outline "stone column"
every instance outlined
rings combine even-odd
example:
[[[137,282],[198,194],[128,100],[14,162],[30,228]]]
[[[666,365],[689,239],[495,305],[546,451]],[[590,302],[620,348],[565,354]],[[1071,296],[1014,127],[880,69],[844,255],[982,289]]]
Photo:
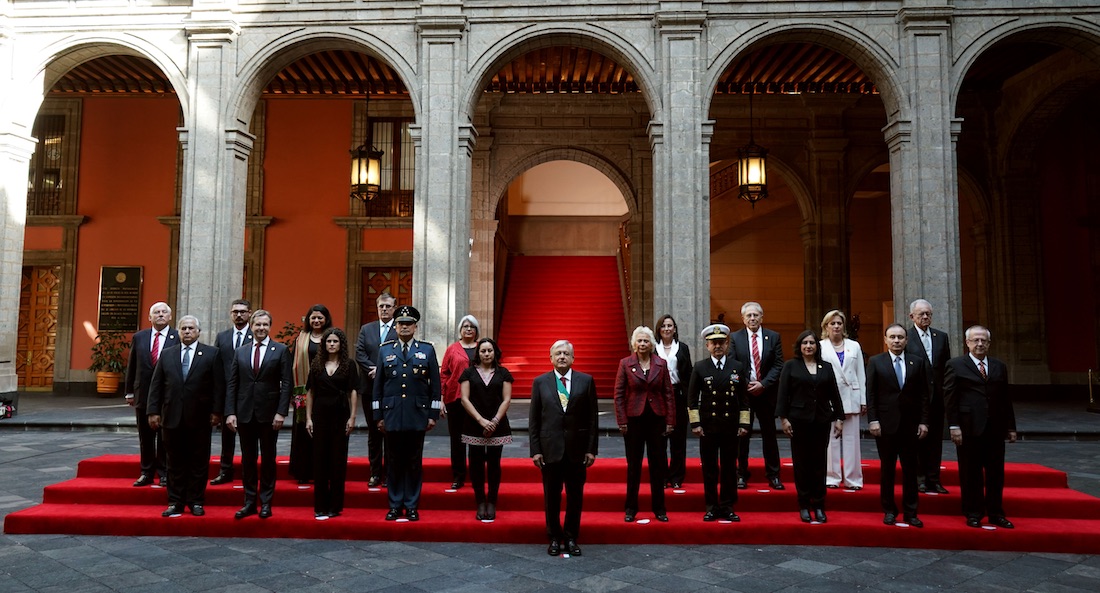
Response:
[[[225,313],[230,301],[241,296],[243,280],[247,163],[254,139],[243,122],[235,122],[228,130],[223,121],[234,61],[231,44],[240,31],[235,22],[217,18],[192,15],[185,27],[189,42],[187,123],[179,131],[183,154],[182,197],[180,219],[180,240],[176,319],[185,314],[197,316],[203,325],[204,341],[211,342],[216,333],[229,325]]]
[[[27,206],[27,179],[29,162],[35,148],[36,140],[25,134],[26,130],[15,128],[9,121],[0,130],[0,394],[13,394],[17,389],[16,361],[18,334],[19,309]]]
[[[935,325],[948,332],[953,342],[961,344],[961,295],[956,156],[956,142],[962,120],[952,119],[950,89],[950,41],[952,10],[949,4],[912,6],[908,2],[897,14],[902,36],[901,55],[910,105],[908,113],[892,120],[883,130],[890,154],[891,180],[891,217],[895,319],[900,322],[906,321],[909,303],[917,297],[931,301],[935,311]]]
[[[845,159],[848,140],[844,138],[817,138],[816,133],[822,130],[815,124],[815,136],[807,142],[814,196],[818,206],[816,219],[806,225],[814,227],[812,232],[804,228],[802,232],[803,240],[812,242],[805,245],[806,260],[804,265],[805,283],[804,312],[806,327],[817,328],[825,311],[840,309],[850,316],[850,270],[848,233],[847,178]]]
[[[467,24],[459,5],[449,3],[425,4],[416,20],[420,52],[420,95],[423,103],[418,113],[417,182],[414,203],[413,236],[414,240],[413,263],[414,303],[424,316],[418,327],[419,337],[437,343],[437,351],[441,355],[446,344],[454,340],[457,321],[468,309],[470,253],[470,160],[476,133],[471,125],[463,125],[459,113],[458,89],[465,63],[464,54],[460,47]]]
[[[657,89],[646,89],[654,94],[652,104],[657,110],[648,130],[653,151],[653,311],[657,315],[668,312],[678,319],[682,338],[699,351],[698,331],[710,321],[710,256],[709,141],[714,122],[705,121],[705,107],[709,90],[703,87],[705,43],[702,37],[705,15],[697,2],[662,3],[662,6],[689,5],[686,10],[660,10],[654,19],[658,30],[657,71],[661,73]]]

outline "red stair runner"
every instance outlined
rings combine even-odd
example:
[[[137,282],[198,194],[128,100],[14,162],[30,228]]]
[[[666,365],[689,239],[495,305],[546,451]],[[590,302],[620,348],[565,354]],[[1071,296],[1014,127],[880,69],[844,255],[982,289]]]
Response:
[[[666,490],[670,523],[623,523],[625,460],[600,458],[589,472],[580,542],[585,543],[691,543],[828,545],[1094,553],[1100,552],[1100,499],[1068,489],[1065,473],[1034,464],[1008,464],[1005,506],[1017,529],[968,529],[960,513],[956,464],[946,463],[942,476],[950,495],[921,495],[920,515],[927,527],[920,529],[882,525],[878,499],[878,462],[865,462],[865,486],[861,491],[829,490],[827,498],[828,524],[800,523],[789,461],[782,467],[787,490],[769,491],[759,482],[740,492],[736,508],[742,523],[702,523],[704,505],[697,458],[689,461],[688,481],[682,494]],[[313,518],[311,486],[302,487],[288,477],[285,457],[280,460],[273,518],[234,520],[233,514],[243,501],[239,483],[207,488],[207,516],[159,517],[167,502],[165,489],[131,487],[137,456],[106,455],[80,462],[77,478],[45,488],[43,504],[7,515],[3,529],[7,534],[50,533],[106,535],[163,535],[530,543],[545,542],[540,476],[528,459],[505,459],[497,519],[494,523],[475,522],[473,496],[469,486],[457,492],[447,492],[451,476],[447,459],[426,459],[420,522],[387,522],[382,519],[388,506],[385,489],[368,489],[366,459],[350,460],[346,510],[341,517],[319,522]],[[638,519],[651,519],[647,484],[644,477]],[[754,475],[763,475],[762,461],[753,459]],[[211,477],[217,474],[217,459],[211,459]]]
[[[549,348],[556,341],[564,338],[574,344],[576,369],[594,376],[600,397],[612,397],[618,361],[629,354],[628,341],[617,262],[614,256],[513,256],[510,261],[501,319],[497,340],[504,356],[503,363],[515,377],[514,397],[528,397],[533,378],[550,370]]]

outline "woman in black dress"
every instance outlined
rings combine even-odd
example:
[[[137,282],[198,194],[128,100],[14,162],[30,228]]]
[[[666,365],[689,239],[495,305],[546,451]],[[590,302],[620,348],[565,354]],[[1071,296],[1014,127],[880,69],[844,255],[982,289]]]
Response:
[[[306,429],[305,398],[307,381],[311,366],[311,362],[323,349],[321,345],[324,332],[332,326],[331,316],[327,307],[321,304],[311,306],[304,318],[305,325],[295,340],[293,373],[295,382],[292,406],[293,417],[292,422],[289,473],[301,484],[307,484],[312,478],[312,441]]]
[[[512,442],[510,427],[506,413],[510,404],[513,380],[509,371],[500,365],[501,354],[494,340],[482,337],[477,344],[477,361],[463,372],[460,378],[461,402],[471,420],[463,424],[462,442],[469,445],[469,471],[477,505],[476,519],[481,520],[494,520],[498,493],[501,480],[501,461],[503,446]]]
[[[306,429],[312,440],[315,516],[318,520],[339,516],[343,509],[350,433],[354,427],[357,401],[358,366],[354,359],[349,358],[346,334],[338,328],[329,328],[322,336],[323,349],[311,361],[306,394]]]
[[[799,335],[794,347],[794,357],[785,363],[780,376],[776,412],[781,421],[783,430],[791,439],[791,451],[801,521],[808,523],[814,520],[824,524],[827,519],[824,509],[826,488],[825,481],[828,443],[831,426],[837,439],[842,437],[843,429],[844,411],[831,364],[822,361],[818,339],[813,331],[807,330]]]

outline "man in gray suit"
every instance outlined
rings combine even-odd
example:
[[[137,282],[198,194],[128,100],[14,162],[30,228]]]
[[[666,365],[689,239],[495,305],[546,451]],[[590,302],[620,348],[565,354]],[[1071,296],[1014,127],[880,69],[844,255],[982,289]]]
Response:
[[[592,376],[572,369],[574,349],[570,342],[560,339],[550,348],[550,358],[555,370],[536,377],[532,385],[529,420],[530,452],[533,462],[542,472],[547,530],[550,541],[548,555],[557,556],[564,551],[572,555],[581,555],[581,549],[577,544],[587,468],[594,463],[598,445],[598,410],[596,388]],[[560,518],[561,496],[564,484],[567,500],[564,529]]]
[[[393,319],[396,308],[396,299],[386,291],[376,298],[376,303],[379,320],[362,325],[356,344],[356,359],[360,367],[362,383],[359,393],[366,394],[362,398],[368,429],[368,456],[371,474],[367,485],[373,487],[384,485],[386,481],[386,451],[384,447],[384,437],[373,420],[373,415],[370,404],[378,362],[378,355],[381,344],[398,339]]]

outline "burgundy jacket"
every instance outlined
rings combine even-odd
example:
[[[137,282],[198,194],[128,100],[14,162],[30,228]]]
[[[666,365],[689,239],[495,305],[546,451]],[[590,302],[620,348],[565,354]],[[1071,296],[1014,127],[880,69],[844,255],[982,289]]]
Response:
[[[667,364],[659,355],[651,354],[649,373],[644,374],[635,353],[621,360],[617,372],[614,396],[617,425],[626,425],[628,418],[642,415],[647,405],[654,413],[665,418],[665,425],[675,425],[676,421],[675,400],[670,377],[667,368]]]

